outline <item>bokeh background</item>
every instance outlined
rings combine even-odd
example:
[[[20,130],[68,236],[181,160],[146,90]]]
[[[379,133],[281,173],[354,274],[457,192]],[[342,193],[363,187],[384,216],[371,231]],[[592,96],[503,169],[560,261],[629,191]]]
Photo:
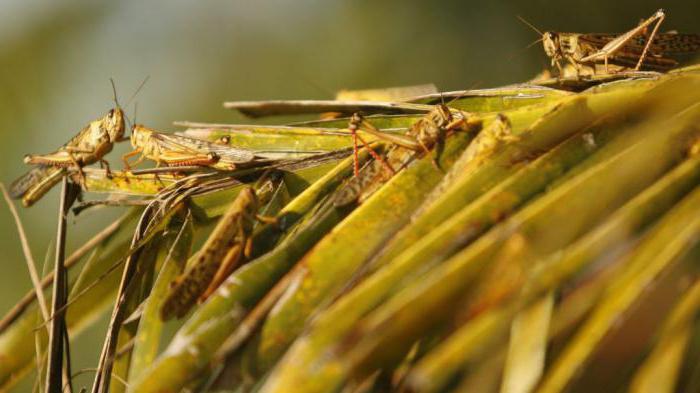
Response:
[[[224,100],[290,98],[329,99],[338,90],[434,83],[442,90],[490,87],[527,80],[549,65],[540,45],[525,49],[539,36],[515,18],[518,14],[543,30],[590,32],[623,32],[661,7],[668,13],[662,30],[676,29],[682,32],[700,32],[700,1],[583,0],[479,1],[330,1],[316,0],[168,2],[130,0],[117,2],[26,0],[0,0],[0,182],[9,183],[26,169],[21,159],[25,153],[45,153],[60,145],[91,120],[101,117],[113,104],[109,77],[114,78],[122,102],[126,101],[146,75],[151,78],[137,97],[139,122],[170,132],[174,120],[225,122],[248,121],[220,106]],[[31,286],[14,224],[6,205],[0,206],[0,261],[0,313],[5,313]],[[35,258],[40,263],[55,234],[58,191],[54,190],[32,209],[20,209]],[[69,252],[119,213],[102,211],[73,220],[69,229]],[[105,323],[81,336],[74,350],[74,370],[92,366],[96,363]],[[111,155],[114,168],[122,167],[117,157],[129,147],[120,146]]]

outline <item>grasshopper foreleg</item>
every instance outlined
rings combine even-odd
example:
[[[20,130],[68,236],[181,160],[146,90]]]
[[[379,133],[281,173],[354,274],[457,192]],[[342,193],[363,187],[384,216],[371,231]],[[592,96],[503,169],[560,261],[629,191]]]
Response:
[[[368,149],[369,154],[376,160],[379,161],[393,176],[396,172],[395,171],[388,162],[382,158],[382,156],[375,152],[369,144],[359,135],[357,135],[357,137],[362,143],[364,147]]]
[[[255,218],[262,223],[267,224],[277,225],[278,221],[277,217],[271,216],[264,216],[256,213]]]
[[[77,169],[78,173],[79,179],[81,186],[86,187],[86,177],[84,172],[82,166],[74,155],[70,150],[66,149],[66,153],[68,154],[69,159],[74,167]]]
[[[112,178],[112,172],[109,164],[108,161],[105,160],[101,158],[99,159],[100,167],[104,169],[105,169],[105,174],[107,178]]]
[[[373,158],[381,163],[390,173],[395,174],[395,170],[359,135],[358,131],[368,129],[372,130],[372,132],[366,131],[371,134],[378,134],[379,132],[358,113],[354,113],[351,118],[349,123],[348,128],[351,133],[353,138],[354,170],[354,176],[358,178],[359,174],[358,140],[362,143],[363,147],[367,148],[369,153]]]
[[[129,163],[129,158],[130,158],[139,154],[142,152],[142,148],[139,147],[130,152],[126,153],[122,155],[122,160],[124,164],[125,170],[130,171],[131,171],[132,167],[137,165],[141,163],[145,158],[143,155],[140,157],[132,164]]]

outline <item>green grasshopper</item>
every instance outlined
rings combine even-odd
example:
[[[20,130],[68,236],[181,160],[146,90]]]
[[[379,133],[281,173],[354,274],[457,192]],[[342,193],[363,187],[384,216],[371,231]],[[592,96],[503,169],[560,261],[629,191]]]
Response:
[[[109,171],[108,163],[102,158],[112,150],[113,144],[122,140],[125,128],[124,113],[118,105],[101,118],[91,122],[76,135],[56,151],[43,155],[27,155],[24,159],[24,163],[38,166],[13,182],[10,187],[11,196],[16,199],[22,198],[22,202],[25,207],[31,206],[55,185],[68,173],[68,169],[76,169],[83,183],[85,178],[82,167],[99,161],[102,166],[104,164]]]
[[[258,215],[261,202],[254,188],[250,187],[244,187],[230,206],[195,257],[194,261],[184,273],[173,282],[170,292],[161,309],[161,316],[163,320],[169,320],[174,316],[181,319],[195,303],[202,302],[207,299],[242,261],[250,257],[252,249],[252,235],[255,222],[275,223],[277,219]],[[272,187],[272,182],[268,182],[263,185],[263,189],[268,186]],[[267,195],[271,194],[261,189]]]
[[[607,74],[612,72],[648,70],[659,71],[666,71],[677,66],[679,62],[669,56],[685,55],[700,51],[700,35],[695,34],[663,33],[658,33],[659,26],[665,18],[665,12],[661,9],[634,28],[622,34],[578,33],[540,32],[535,27],[523,20],[527,24],[541,35],[545,53],[551,58],[552,66],[556,66],[561,76],[565,74],[561,62],[565,61],[574,67],[577,75],[584,73],[594,75],[603,72]],[[647,35],[647,29],[653,24],[652,32]]]
[[[184,166],[205,166],[220,170],[233,170],[243,167],[258,165],[267,161],[258,157],[251,151],[213,143],[202,140],[179,135],[160,133],[141,125],[134,125],[131,134],[131,143],[134,149],[122,157],[127,170],[146,159],[154,160],[158,166],[164,165],[173,167]],[[130,163],[128,158],[141,154],[135,163]]]
[[[354,177],[350,179],[334,198],[334,205],[343,206],[358,200],[362,194],[368,192],[367,187],[383,178],[386,172],[392,175],[420,153],[427,153],[433,148],[440,145],[448,134],[457,131],[472,130],[481,126],[481,121],[471,118],[464,112],[451,109],[446,104],[442,103],[437,105],[427,114],[412,125],[405,135],[394,135],[383,133],[357,113],[352,116],[349,126],[352,135],[364,145],[375,159],[366,166],[361,173],[359,167],[358,150],[356,141],[354,152]],[[385,154],[385,158],[381,158],[362,138],[358,131],[363,131],[392,143]]]

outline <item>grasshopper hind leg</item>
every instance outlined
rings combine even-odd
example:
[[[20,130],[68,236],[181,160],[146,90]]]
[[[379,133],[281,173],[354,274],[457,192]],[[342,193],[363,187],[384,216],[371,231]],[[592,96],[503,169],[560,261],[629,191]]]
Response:
[[[237,244],[229,250],[223,259],[217,271],[208,286],[198,299],[198,303],[202,303],[215,292],[218,287],[222,284],[235,269],[239,265],[244,253],[244,246],[240,244]]]

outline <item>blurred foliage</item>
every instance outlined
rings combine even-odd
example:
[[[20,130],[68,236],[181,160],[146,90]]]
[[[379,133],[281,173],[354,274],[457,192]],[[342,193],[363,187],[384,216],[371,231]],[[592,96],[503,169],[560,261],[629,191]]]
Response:
[[[660,2],[629,0],[611,2],[491,1],[477,5],[461,1],[429,2],[408,5],[401,1],[375,2],[280,1],[209,3],[171,2],[167,5],[131,0],[117,3],[79,1],[45,2],[0,1],[0,135],[4,139],[0,147],[0,181],[8,183],[27,168],[21,163],[24,153],[43,153],[66,141],[78,129],[113,105],[108,78],[114,77],[122,104],[127,102],[142,79],[149,74],[151,79],[137,98],[138,114],[129,106],[129,115],[152,127],[173,131],[173,120],[242,121],[237,114],[222,109],[221,102],[236,99],[291,98],[331,98],[338,89],[435,83],[441,91],[473,87],[488,87],[527,80],[548,65],[540,46],[523,49],[538,36],[514,17],[519,14],[542,30],[622,32],[663,5],[669,15],[662,29],[694,32],[700,4],[688,1]],[[1,246],[5,251],[4,274],[0,278],[0,313],[10,308],[31,285],[8,210],[0,209]],[[57,199],[55,190],[34,208],[22,211],[35,258],[41,261],[54,234]],[[116,212],[87,214],[70,227],[69,250],[117,216]],[[104,324],[96,324],[94,333],[82,335],[74,347],[75,369],[94,366]],[[121,145],[111,156],[116,157],[128,148]]]

